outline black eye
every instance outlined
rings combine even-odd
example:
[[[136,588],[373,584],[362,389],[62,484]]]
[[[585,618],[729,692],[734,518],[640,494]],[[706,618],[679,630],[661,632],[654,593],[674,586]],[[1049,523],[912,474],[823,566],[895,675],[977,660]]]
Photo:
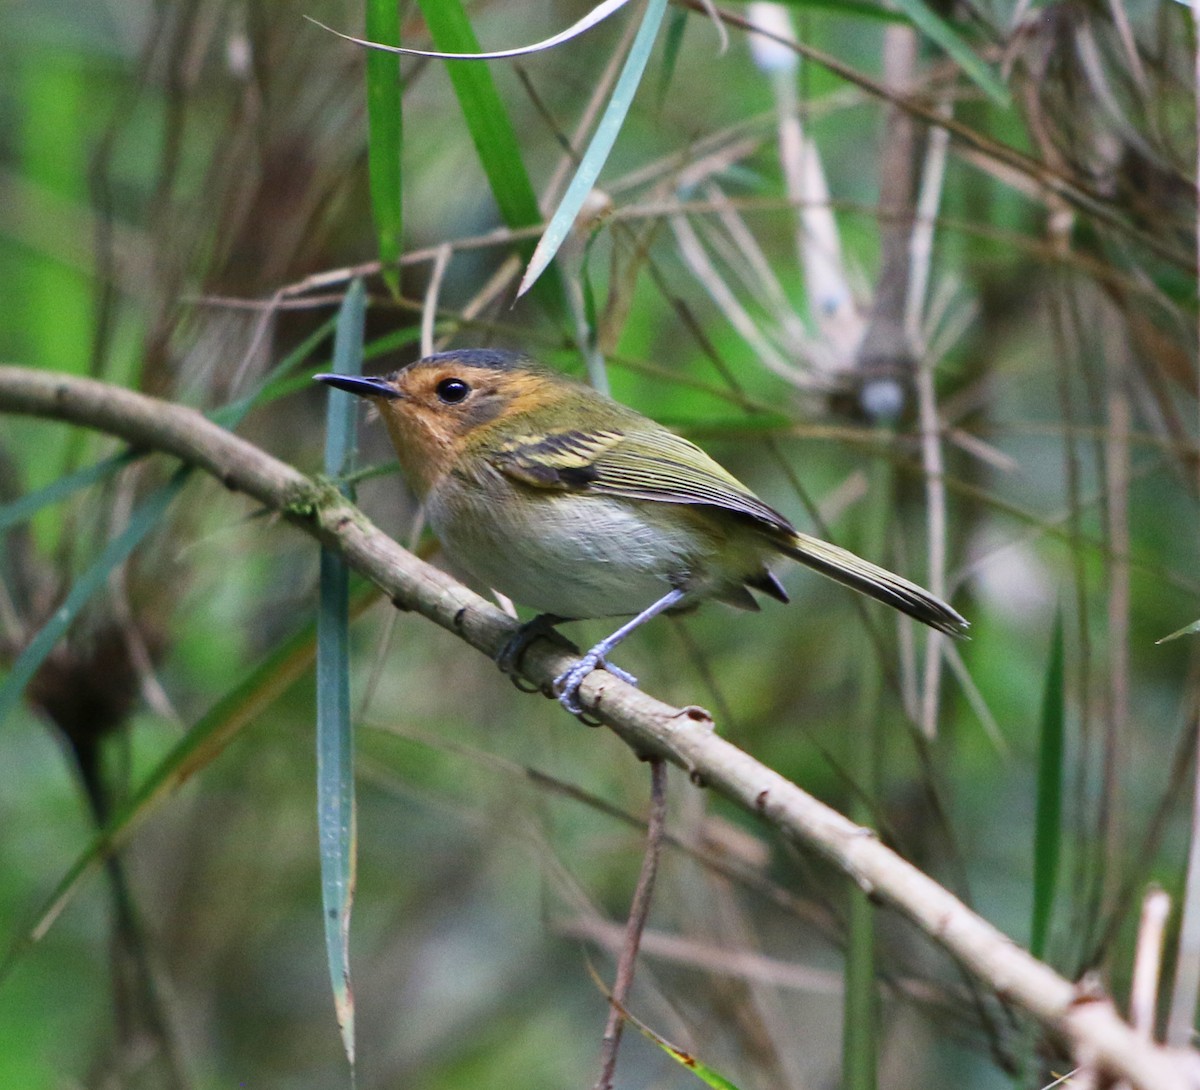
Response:
[[[440,400],[449,404],[455,404],[464,400],[472,390],[469,384],[459,378],[447,378],[437,384],[436,393]]]

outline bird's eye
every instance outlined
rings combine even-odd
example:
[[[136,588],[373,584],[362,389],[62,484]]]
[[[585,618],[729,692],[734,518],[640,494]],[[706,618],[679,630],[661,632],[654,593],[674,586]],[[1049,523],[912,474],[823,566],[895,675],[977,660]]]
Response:
[[[448,404],[455,404],[465,400],[472,388],[463,380],[456,378],[447,378],[439,382],[436,388],[436,393],[440,400]]]

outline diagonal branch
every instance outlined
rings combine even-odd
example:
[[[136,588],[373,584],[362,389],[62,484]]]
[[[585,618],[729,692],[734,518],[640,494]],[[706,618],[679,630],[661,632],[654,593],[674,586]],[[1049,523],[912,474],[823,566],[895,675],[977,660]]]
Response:
[[[669,706],[599,670],[585,679],[579,695],[582,705],[641,755],[661,757],[688,771],[695,783],[711,788],[807,848],[817,851],[874,896],[900,911],[999,995],[1021,1007],[1070,1047],[1077,1061],[1124,1079],[1143,1090],[1195,1090],[1200,1087],[1200,1057],[1192,1050],[1163,1048],[1139,1037],[1103,995],[1060,977],[873,836],[716,734],[706,711]],[[515,621],[444,573],[420,561],[380,531],[330,485],[315,481],[215,424],[196,411],[93,380],[31,369],[0,365],[0,412],[54,419],[113,434],[140,448],[166,453],[205,470],[231,489],[242,491],[344,556],[347,562],[378,585],[400,609],[416,611],[493,657],[516,630]],[[544,689],[576,659],[545,641],[534,642],[522,660],[526,676]]]

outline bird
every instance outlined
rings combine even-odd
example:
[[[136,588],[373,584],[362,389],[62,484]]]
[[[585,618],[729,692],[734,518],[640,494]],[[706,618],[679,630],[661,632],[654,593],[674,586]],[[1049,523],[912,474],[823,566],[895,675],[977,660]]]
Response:
[[[760,609],[755,592],[786,603],[789,596],[768,565],[785,556],[949,635],[964,636],[970,623],[933,593],[847,550],[800,531],[696,445],[652,419],[520,352],[477,347],[428,355],[383,377],[317,373],[315,381],[366,399],[377,407],[402,468],[449,560],[474,582],[538,612],[497,659],[513,672],[528,640],[566,621],[630,617],[554,681],[553,691],[565,709],[580,715],[579,688],[597,666],[635,684],[633,676],[609,664],[606,658],[627,635],[660,614],[687,611],[710,599],[748,610]]]

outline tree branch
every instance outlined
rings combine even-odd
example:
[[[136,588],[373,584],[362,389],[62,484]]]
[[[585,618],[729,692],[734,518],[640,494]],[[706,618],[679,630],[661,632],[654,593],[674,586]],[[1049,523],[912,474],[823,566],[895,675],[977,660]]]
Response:
[[[1192,1090],[1200,1087],[1200,1055],[1191,1050],[1162,1048],[1137,1036],[1106,997],[1062,978],[960,902],[952,894],[879,842],[871,831],[856,825],[714,733],[709,715],[700,708],[674,708],[598,670],[585,680],[578,695],[582,705],[641,755],[659,756],[688,771],[692,779],[761,817],[801,845],[817,851],[874,896],[900,911],[1003,998],[1017,1004],[1069,1045],[1079,1062],[1092,1065],[1146,1090]],[[515,621],[444,573],[423,563],[376,528],[332,486],[313,480],[215,424],[196,411],[93,380],[26,368],[0,366],[0,411],[54,419],[110,433],[140,448],[166,453],[205,470],[231,489],[242,491],[330,547],[388,594],[399,609],[416,611],[492,657],[515,631]],[[524,674],[544,689],[576,660],[545,641],[535,641],[523,658]]]

